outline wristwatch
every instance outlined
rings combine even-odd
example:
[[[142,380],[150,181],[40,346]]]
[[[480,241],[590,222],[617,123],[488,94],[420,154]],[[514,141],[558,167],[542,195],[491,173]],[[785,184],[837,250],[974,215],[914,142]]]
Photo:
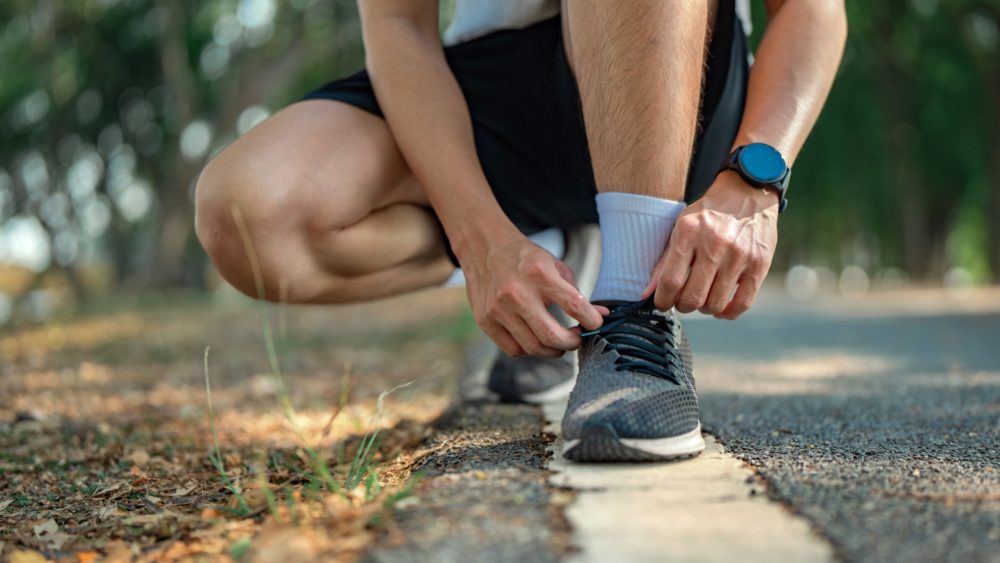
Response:
[[[720,171],[732,170],[739,174],[746,183],[755,188],[775,190],[779,196],[779,212],[783,212],[787,206],[788,202],[785,195],[791,174],[791,169],[777,149],[765,143],[751,143],[737,148],[730,154]]]

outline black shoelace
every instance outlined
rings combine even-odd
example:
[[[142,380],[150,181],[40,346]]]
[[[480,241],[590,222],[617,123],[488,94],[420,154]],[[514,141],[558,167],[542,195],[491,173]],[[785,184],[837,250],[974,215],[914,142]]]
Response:
[[[607,347],[616,351],[619,355],[615,362],[615,370],[620,371],[625,370],[644,373],[680,384],[675,363],[677,359],[676,344],[673,340],[672,318],[656,314],[652,296],[645,300],[610,307],[611,311],[604,319],[604,324],[596,330],[583,332],[581,336],[599,336],[607,341]]]

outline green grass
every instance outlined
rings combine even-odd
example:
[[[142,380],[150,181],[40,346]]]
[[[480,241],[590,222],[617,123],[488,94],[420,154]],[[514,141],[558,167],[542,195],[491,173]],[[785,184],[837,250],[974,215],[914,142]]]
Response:
[[[359,486],[363,486],[365,499],[370,502],[382,492],[375,461],[378,450],[379,432],[384,413],[384,399],[392,393],[413,383],[409,382],[384,391],[377,398],[375,411],[346,474],[341,481],[335,478],[324,455],[310,442],[298,423],[298,417],[287,388],[280,359],[292,351],[287,336],[286,308],[282,305],[278,311],[278,332],[281,339],[276,338],[269,307],[264,298],[263,284],[258,262],[242,217],[234,207],[233,216],[241,235],[258,291],[261,314],[263,342],[267,356],[276,400],[301,449],[310,462],[305,471],[292,468],[306,480],[309,494],[319,497],[323,491],[345,497]],[[204,372],[209,421],[214,448],[209,458],[223,485],[233,496],[236,502],[236,514],[249,517],[253,511],[243,493],[230,477],[222,455],[212,399],[209,366],[210,347],[206,347],[204,355]],[[271,515],[278,522],[282,521],[277,498],[267,477],[267,466],[279,467],[280,461],[273,455],[257,468],[257,485],[264,495]],[[468,319],[462,318],[457,322],[442,323],[440,327],[431,329],[429,334],[451,339],[464,339],[474,332],[475,325],[470,315]],[[290,523],[297,526],[298,518],[293,492],[286,487],[284,493]],[[412,492],[416,481],[412,478],[402,490],[391,495],[383,503],[388,508]],[[330,426],[347,402],[349,389],[345,385],[338,397],[338,403],[324,433],[329,431]],[[234,559],[239,559],[249,547],[249,539],[245,545],[238,542],[231,548]],[[425,329],[413,332],[413,338],[430,336]]]

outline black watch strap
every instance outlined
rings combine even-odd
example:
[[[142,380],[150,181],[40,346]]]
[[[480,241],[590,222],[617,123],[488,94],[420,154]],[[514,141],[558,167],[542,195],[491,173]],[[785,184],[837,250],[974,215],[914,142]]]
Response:
[[[738,147],[732,151],[721,168],[720,173],[724,171],[731,170],[735,172],[749,185],[754,188],[761,189],[772,189],[778,192],[779,200],[779,213],[781,213],[787,208],[788,202],[786,195],[787,188],[791,177],[791,168],[786,166],[784,174],[777,180],[773,182],[761,182],[750,176],[741,168],[738,161],[740,153],[746,145]]]

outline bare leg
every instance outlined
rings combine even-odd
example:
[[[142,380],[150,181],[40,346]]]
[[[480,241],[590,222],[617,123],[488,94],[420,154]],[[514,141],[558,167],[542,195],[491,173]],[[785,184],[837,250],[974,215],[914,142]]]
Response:
[[[197,234],[222,276],[245,294],[259,296],[244,241],[233,216],[235,208],[243,219],[261,271],[266,299],[331,303],[372,299],[441,284],[454,269],[445,255],[443,237],[423,193],[400,154],[384,121],[359,109],[336,101],[318,100],[297,103],[280,112],[229,146],[206,167],[197,186]]]
[[[624,3],[595,1],[563,2],[563,26],[568,55],[579,85],[584,117],[598,190],[634,193],[682,201],[693,144],[701,92],[707,29],[710,11],[714,14],[713,2],[638,0]]]

